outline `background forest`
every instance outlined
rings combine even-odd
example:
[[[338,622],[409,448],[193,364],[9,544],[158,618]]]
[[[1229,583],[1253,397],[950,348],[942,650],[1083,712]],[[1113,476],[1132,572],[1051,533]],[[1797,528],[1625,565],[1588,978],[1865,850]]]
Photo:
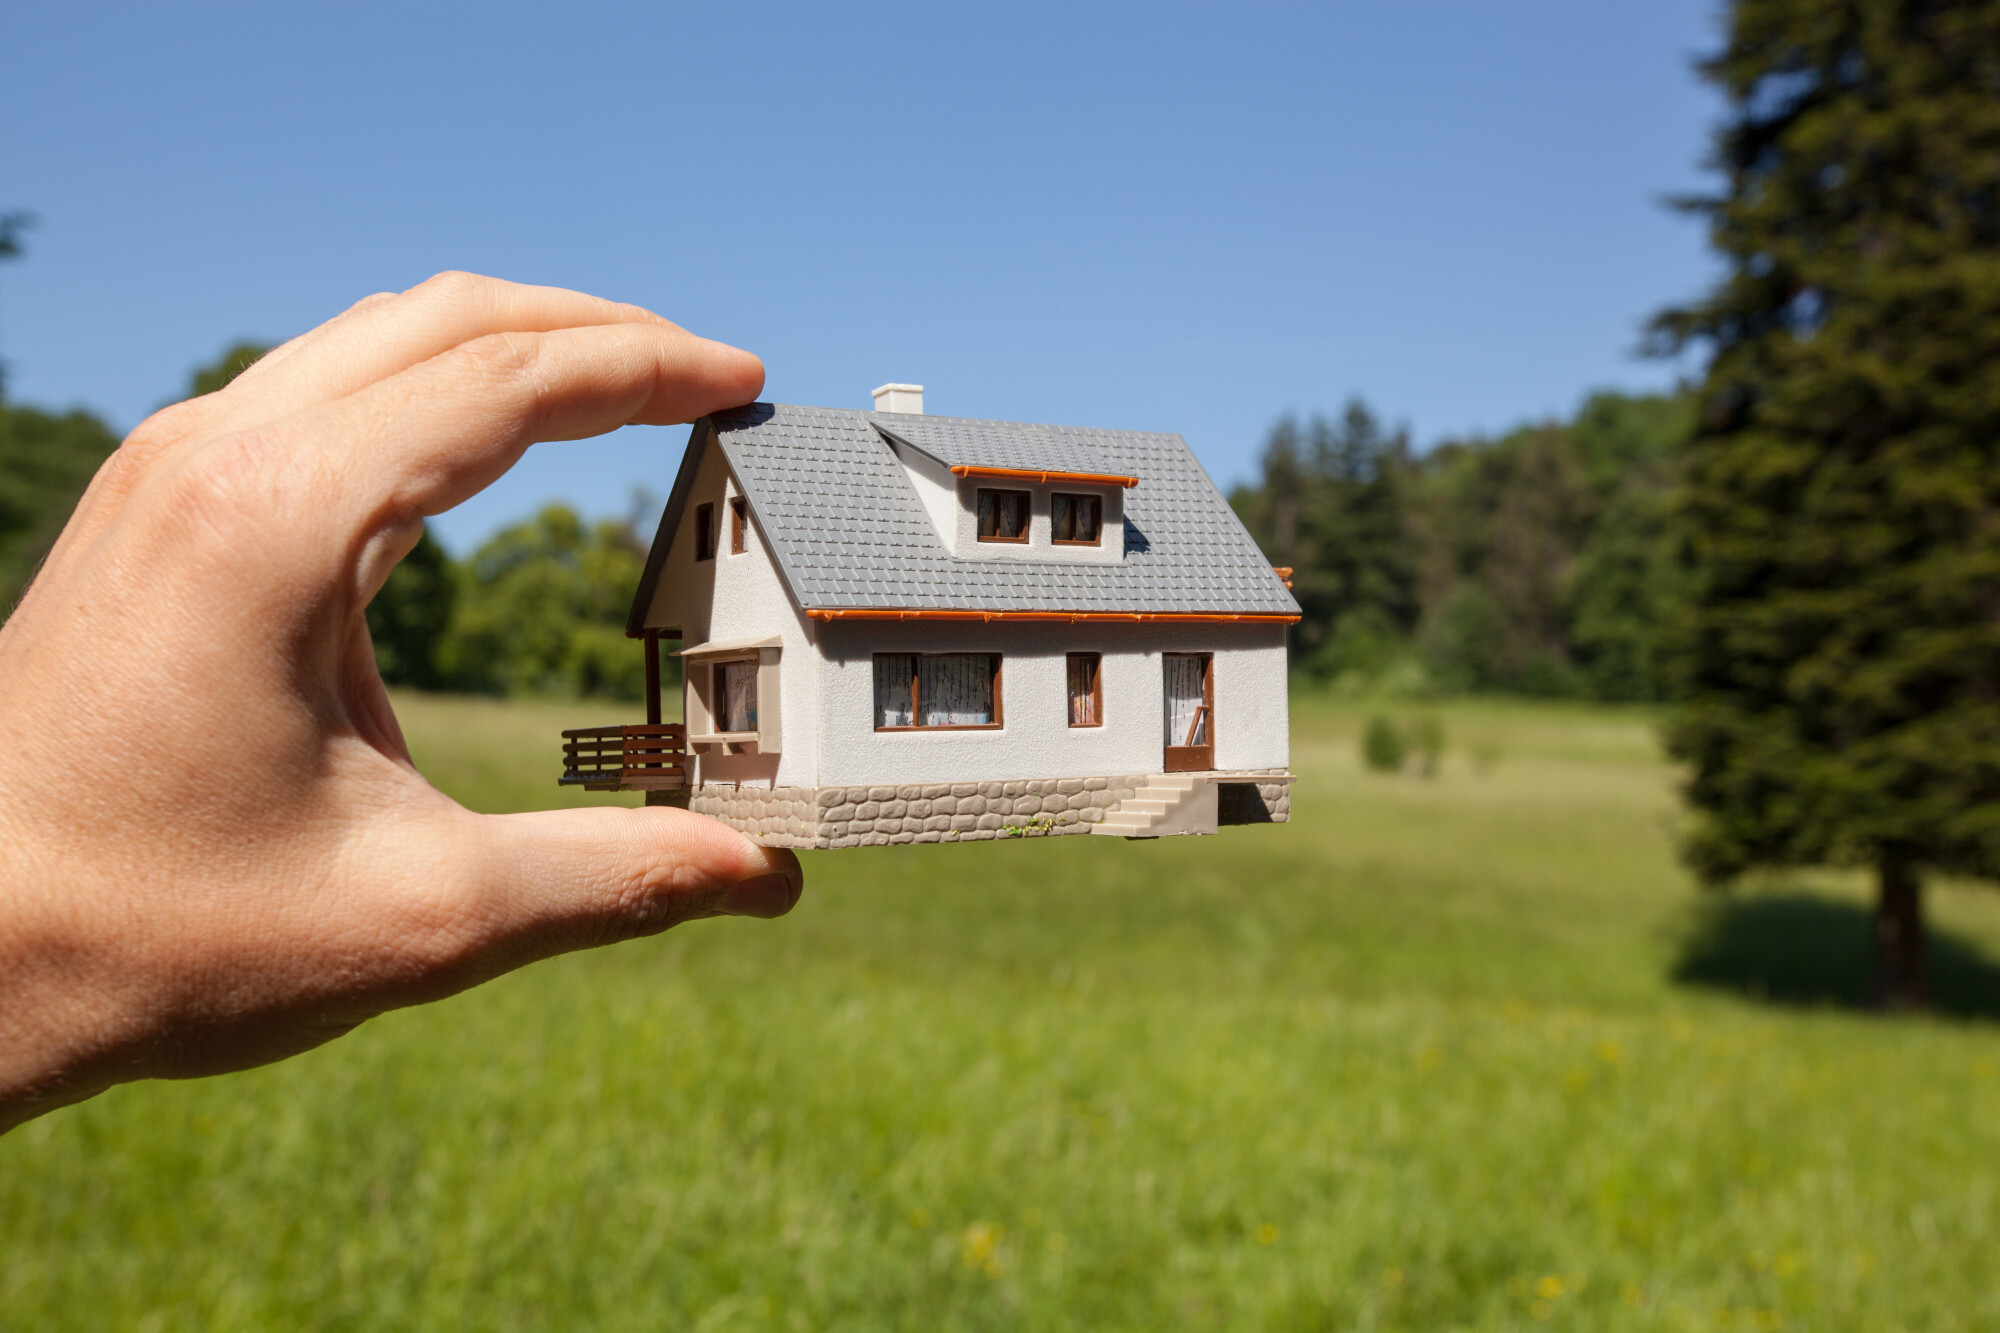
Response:
[[[1666,633],[1682,599],[1670,512],[1677,450],[1688,434],[1692,411],[1683,397],[1592,394],[1571,419],[1524,426],[1499,437],[1449,441],[1416,455],[1405,432],[1389,430],[1357,399],[1335,420],[1280,420],[1269,433],[1257,485],[1236,487],[1231,503],[1276,565],[1289,568],[1304,615],[1294,634],[1294,669],[1353,687],[1434,693],[1510,693],[1616,701],[1659,701],[1670,696]]]

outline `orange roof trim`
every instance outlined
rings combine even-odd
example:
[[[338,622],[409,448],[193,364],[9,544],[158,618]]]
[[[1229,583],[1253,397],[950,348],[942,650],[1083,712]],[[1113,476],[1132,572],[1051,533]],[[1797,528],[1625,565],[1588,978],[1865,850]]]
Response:
[[[949,471],[960,477],[980,477],[1017,480],[1035,480],[1045,484],[1051,481],[1103,485],[1114,485],[1132,489],[1139,484],[1139,478],[1132,476],[1056,471],[1045,471],[960,465],[951,467]]]
[[[1068,612],[1058,611],[1007,611],[896,609],[809,609],[807,615],[818,620],[975,621],[1029,621],[1075,623],[1111,622],[1116,623],[1165,622],[1178,623],[1295,623],[1301,619],[1300,615],[1276,614]]]

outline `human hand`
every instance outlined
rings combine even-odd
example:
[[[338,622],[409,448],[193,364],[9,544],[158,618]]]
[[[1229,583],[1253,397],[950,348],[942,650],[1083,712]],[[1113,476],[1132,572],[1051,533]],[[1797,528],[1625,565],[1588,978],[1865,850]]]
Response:
[[[223,391],[167,408],[140,425],[100,471],[0,639],[0,1130],[126,1079],[206,1075],[280,1059],[334,1038],[379,1012],[450,995],[536,958],[649,933],[712,914],[783,915],[803,882],[791,853],[760,848],[717,822],[673,808],[601,808],[500,816],[473,815],[432,788],[414,769],[375,666],[363,609],[433,515],[490,485],[533,442],[584,438],[626,425],[679,423],[756,397],[764,372],[754,355],[698,338],[644,310],[569,292],[446,273],[402,294],[376,296],[267,355]]]

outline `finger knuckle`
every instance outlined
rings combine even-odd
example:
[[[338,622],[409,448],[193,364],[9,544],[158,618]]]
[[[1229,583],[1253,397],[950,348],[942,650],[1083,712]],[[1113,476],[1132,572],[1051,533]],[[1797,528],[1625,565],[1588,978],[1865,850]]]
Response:
[[[668,861],[627,869],[604,896],[605,906],[597,921],[601,944],[658,934],[710,910],[725,890],[691,867]]]
[[[447,270],[435,274],[412,290],[412,294],[451,303],[481,300],[493,294],[500,284],[494,279],[461,270]]]
[[[276,443],[257,430],[221,437],[175,458],[172,465],[148,479],[147,498],[153,510],[152,518],[169,541],[181,542],[189,558],[207,552],[240,560],[244,553],[238,546],[247,528],[268,524],[285,526],[303,488],[285,485],[270,463]]]
[[[192,438],[211,412],[211,406],[200,397],[171,405],[152,414],[127,435],[114,456],[123,459],[128,466],[152,460]]]
[[[456,350],[462,359],[475,370],[497,379],[513,379],[529,374],[535,369],[539,360],[541,340],[536,334],[510,331],[483,335],[460,344]]]
[[[342,315],[350,315],[363,311],[387,301],[394,301],[397,297],[397,293],[386,291],[380,291],[360,298],[344,311]]]
[[[543,340],[537,333],[505,332],[485,335],[461,344],[454,350],[459,374],[497,405],[516,406],[521,425],[532,430],[547,412],[548,392],[542,354]]]

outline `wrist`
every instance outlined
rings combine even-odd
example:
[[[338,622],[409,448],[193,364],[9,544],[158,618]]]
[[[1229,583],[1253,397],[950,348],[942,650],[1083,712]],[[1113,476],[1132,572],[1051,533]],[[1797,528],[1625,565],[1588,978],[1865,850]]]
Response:
[[[117,1080],[110,1071],[122,1042],[121,999],[81,926],[75,904],[63,902],[66,880],[36,872],[19,841],[11,838],[9,852],[0,855],[0,1133],[57,1107],[85,1099]]]

